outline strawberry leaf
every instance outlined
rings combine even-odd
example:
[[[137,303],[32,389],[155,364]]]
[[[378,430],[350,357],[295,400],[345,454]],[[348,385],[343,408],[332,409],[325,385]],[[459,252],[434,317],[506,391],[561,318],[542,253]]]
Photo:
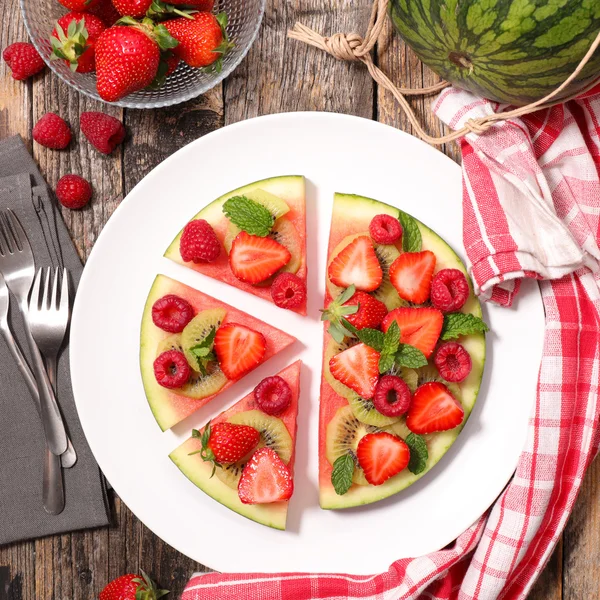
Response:
[[[164,25],[160,24],[154,28],[154,32],[155,40],[161,50],[166,50],[174,48],[179,44],[178,40],[171,36],[171,35]]]
[[[405,367],[413,369],[416,369],[427,365],[427,360],[422,351],[411,345],[407,344],[400,344],[399,348],[395,355],[395,362],[398,367]]]
[[[331,481],[337,495],[344,495],[348,491],[352,484],[352,479],[355,466],[353,457],[349,454],[344,454],[335,460],[331,476]]]
[[[402,243],[404,252],[419,252],[422,247],[422,239],[419,227],[415,219],[411,216],[399,209],[399,216],[398,218],[403,228]]]
[[[428,450],[426,442],[422,436],[412,433],[411,433],[406,437],[405,441],[409,448],[410,452],[410,456],[408,468],[413,474],[417,475],[423,472],[426,467],[428,459]]]
[[[270,233],[274,223],[274,218],[267,208],[260,204],[244,196],[234,196],[226,201],[223,205],[223,212],[230,221],[240,229],[245,231],[249,234],[261,237],[266,237]]]
[[[467,313],[454,312],[445,314],[441,335],[441,340],[448,340],[455,339],[461,336],[488,332],[489,328],[483,320],[474,315]]]

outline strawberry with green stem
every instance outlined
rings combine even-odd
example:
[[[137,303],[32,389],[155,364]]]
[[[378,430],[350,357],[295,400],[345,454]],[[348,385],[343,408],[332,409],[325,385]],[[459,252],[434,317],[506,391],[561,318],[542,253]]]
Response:
[[[159,590],[153,582],[143,570],[138,574],[126,574],[119,577],[112,581],[102,590],[98,596],[99,600],[157,600],[170,593],[166,590]]]

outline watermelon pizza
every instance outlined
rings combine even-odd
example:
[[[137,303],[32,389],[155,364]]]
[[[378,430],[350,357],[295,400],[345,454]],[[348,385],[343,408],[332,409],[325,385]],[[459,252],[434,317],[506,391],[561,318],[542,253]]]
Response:
[[[167,258],[202,273],[300,314],[306,315],[306,240],[305,181],[303,176],[281,176],[262,180],[236,189],[216,199],[197,213],[171,243],[165,254]]]
[[[294,342],[295,338],[238,309],[163,275],[157,275],[148,295],[142,319],[140,339],[140,361],[143,384],[148,402],[156,420],[163,431],[173,426],[203,406],[253,369]]]
[[[344,508],[371,503],[399,492],[427,473],[455,441],[474,405],[479,390],[485,358],[485,326],[465,268],[458,256],[438,235],[412,216],[382,202],[354,195],[335,194],[328,251],[325,305],[322,318],[325,322],[319,422],[319,482],[321,507],[327,509]]]

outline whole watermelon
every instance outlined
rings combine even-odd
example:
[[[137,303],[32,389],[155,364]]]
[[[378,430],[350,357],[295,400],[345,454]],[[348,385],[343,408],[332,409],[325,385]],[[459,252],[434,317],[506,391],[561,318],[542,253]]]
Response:
[[[422,61],[442,77],[457,86],[493,100],[521,105],[540,99],[557,87],[573,72],[600,30],[600,0],[390,0],[390,16],[401,36],[413,49]],[[580,90],[600,76],[600,52],[597,51],[580,75],[562,95],[564,97]]]

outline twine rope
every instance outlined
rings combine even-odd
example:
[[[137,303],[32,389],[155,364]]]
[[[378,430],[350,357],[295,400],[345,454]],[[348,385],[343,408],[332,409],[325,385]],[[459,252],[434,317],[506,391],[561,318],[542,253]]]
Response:
[[[357,33],[336,33],[330,36],[324,36],[298,22],[288,33],[288,37],[320,49],[339,60],[361,62],[366,66],[372,78],[380,85],[392,94],[409,120],[418,136],[431,145],[441,145],[458,139],[469,133],[482,134],[496,122],[518,117],[565,102],[591,89],[600,80],[596,79],[582,90],[560,100],[554,100],[581,72],[600,45],[600,32],[576,68],[564,82],[543,98],[529,104],[506,112],[490,114],[480,118],[470,119],[459,129],[442,136],[430,136],[423,128],[405,96],[436,94],[451,84],[443,80],[432,86],[421,88],[406,88],[395,85],[379,67],[374,63],[371,52],[381,35],[385,25],[389,0],[374,0],[368,26],[364,37]]]

